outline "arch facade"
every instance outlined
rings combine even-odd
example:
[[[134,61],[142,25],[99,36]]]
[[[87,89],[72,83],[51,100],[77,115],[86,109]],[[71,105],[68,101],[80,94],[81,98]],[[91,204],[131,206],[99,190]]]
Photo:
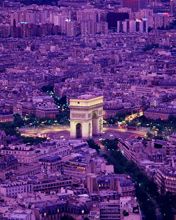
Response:
[[[103,98],[102,96],[94,97],[86,96],[82,96],[77,99],[70,99],[70,136],[73,138],[90,138],[95,135],[102,133],[103,129]]]

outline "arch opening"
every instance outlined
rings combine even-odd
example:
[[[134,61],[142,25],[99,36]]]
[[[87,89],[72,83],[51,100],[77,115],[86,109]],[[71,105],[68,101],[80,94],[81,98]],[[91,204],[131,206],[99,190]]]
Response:
[[[79,124],[76,124],[76,138],[82,138],[82,127],[81,123],[77,123]]]

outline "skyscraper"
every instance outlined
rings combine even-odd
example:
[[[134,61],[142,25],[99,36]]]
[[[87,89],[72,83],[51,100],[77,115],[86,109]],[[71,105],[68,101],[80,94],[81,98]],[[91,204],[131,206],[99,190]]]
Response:
[[[148,3],[148,0],[123,0],[123,6],[126,7],[131,8],[134,12],[146,7]]]

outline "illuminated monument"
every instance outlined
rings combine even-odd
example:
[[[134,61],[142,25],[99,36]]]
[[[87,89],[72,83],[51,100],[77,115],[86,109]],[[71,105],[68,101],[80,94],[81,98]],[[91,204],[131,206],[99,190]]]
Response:
[[[100,134],[102,132],[103,128],[103,96],[96,96],[88,95],[85,95],[81,96],[76,99],[70,99],[70,134],[72,138],[90,138],[94,135]]]

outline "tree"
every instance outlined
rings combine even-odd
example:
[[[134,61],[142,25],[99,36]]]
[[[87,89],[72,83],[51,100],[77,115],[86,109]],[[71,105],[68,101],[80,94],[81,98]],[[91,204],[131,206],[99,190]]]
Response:
[[[43,138],[37,137],[36,138],[30,137],[25,137],[21,136],[21,139],[23,143],[30,145],[36,145],[41,143],[47,140],[45,139],[47,138]]]
[[[61,220],[76,220],[71,216],[67,215],[63,215],[65,216],[61,217]]]
[[[49,93],[49,92],[53,92],[54,88],[53,85],[47,85],[45,86],[44,86],[41,88],[42,92]]]
[[[100,150],[100,146],[95,143],[93,139],[89,139],[88,141],[87,139],[87,142],[90,148],[94,149],[98,152]]]
[[[52,4],[56,5],[57,4],[57,0],[21,0],[22,3],[28,5],[33,4],[44,5],[42,4],[49,5],[54,5]]]
[[[106,146],[108,148],[106,149],[117,150],[118,139],[116,138],[111,140],[107,139],[102,141],[102,144]]]
[[[96,46],[99,47],[101,47],[101,43],[99,42],[97,42]]]
[[[14,117],[14,126],[16,127],[20,127],[24,126],[24,121],[20,115],[19,114],[15,114]]]

